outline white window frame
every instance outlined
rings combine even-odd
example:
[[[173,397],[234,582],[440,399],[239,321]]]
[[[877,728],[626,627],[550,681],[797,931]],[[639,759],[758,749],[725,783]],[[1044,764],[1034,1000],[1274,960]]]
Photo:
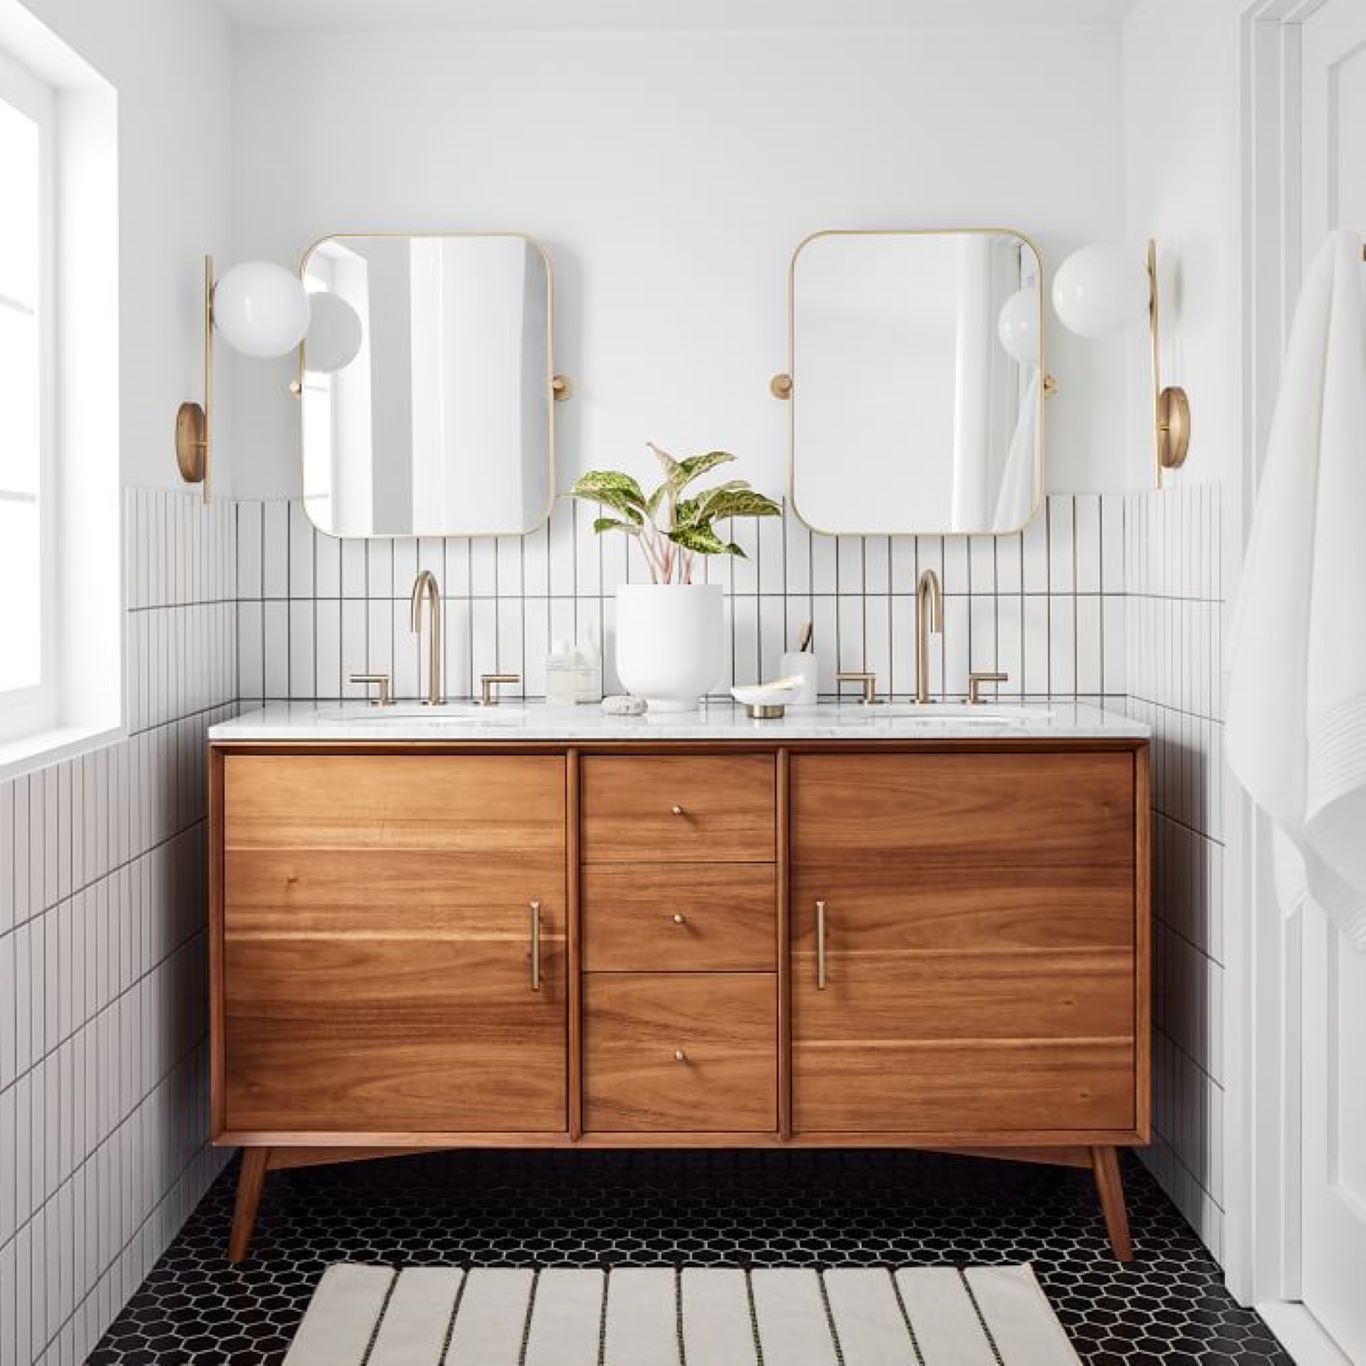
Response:
[[[40,682],[30,687],[0,692],[0,742],[26,737],[53,727],[58,717],[60,693],[57,608],[56,439],[56,328],[56,218],[55,187],[56,96],[54,90],[38,76],[0,52],[0,100],[36,122],[39,138],[39,290],[37,304],[39,331],[39,468],[37,500],[39,509],[39,576],[36,585],[0,584],[3,593],[31,591],[39,596]]]

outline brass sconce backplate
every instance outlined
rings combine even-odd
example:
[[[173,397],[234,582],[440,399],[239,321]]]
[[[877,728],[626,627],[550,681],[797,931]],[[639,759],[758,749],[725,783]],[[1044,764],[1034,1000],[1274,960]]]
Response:
[[[1188,398],[1184,389],[1178,386],[1168,386],[1158,393],[1155,414],[1159,465],[1165,469],[1179,468],[1184,462],[1188,452],[1190,437],[1190,411]]]
[[[204,479],[205,473],[207,441],[207,423],[203,406],[194,402],[184,402],[179,407],[176,418],[175,435],[176,458],[181,476],[187,483],[201,483]]]

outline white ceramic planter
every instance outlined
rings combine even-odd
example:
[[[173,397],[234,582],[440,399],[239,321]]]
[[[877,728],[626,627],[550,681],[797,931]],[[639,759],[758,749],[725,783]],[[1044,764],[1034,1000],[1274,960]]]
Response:
[[[651,711],[683,711],[697,708],[700,699],[722,680],[724,668],[723,589],[717,584],[668,585],[630,584],[618,586],[616,594],[616,663],[619,680],[629,693],[646,699]]]

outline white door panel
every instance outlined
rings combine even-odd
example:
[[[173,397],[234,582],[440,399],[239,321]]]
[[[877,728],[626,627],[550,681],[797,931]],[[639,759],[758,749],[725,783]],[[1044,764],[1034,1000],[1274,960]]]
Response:
[[[1366,1363],[1366,953],[1356,952],[1320,910],[1310,906],[1303,925],[1302,1192],[1302,1294],[1305,1305],[1352,1361]],[[1302,52],[1302,240],[1306,268],[1331,228],[1344,227],[1366,234],[1366,0],[1329,0],[1304,24]],[[1362,263],[1362,285],[1366,288],[1366,262]],[[1356,512],[1366,521],[1366,507]]]

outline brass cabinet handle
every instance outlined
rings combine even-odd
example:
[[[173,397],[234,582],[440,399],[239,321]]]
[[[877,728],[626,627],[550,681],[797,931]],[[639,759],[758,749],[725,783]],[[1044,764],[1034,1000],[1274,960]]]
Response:
[[[673,924],[681,926],[686,923],[686,918],[684,914],[679,912],[673,914],[672,918]]]
[[[682,1048],[674,1050],[674,1060],[679,1063],[686,1063],[688,1057]]]
[[[826,952],[826,901],[816,900],[816,916],[817,990],[825,990],[827,983]]]
[[[679,805],[676,804],[671,807],[671,812],[674,816],[678,816],[680,817],[684,815],[684,809]]]
[[[531,956],[530,963],[530,983],[532,991],[541,991],[541,909],[539,900],[533,900],[529,903]]]

